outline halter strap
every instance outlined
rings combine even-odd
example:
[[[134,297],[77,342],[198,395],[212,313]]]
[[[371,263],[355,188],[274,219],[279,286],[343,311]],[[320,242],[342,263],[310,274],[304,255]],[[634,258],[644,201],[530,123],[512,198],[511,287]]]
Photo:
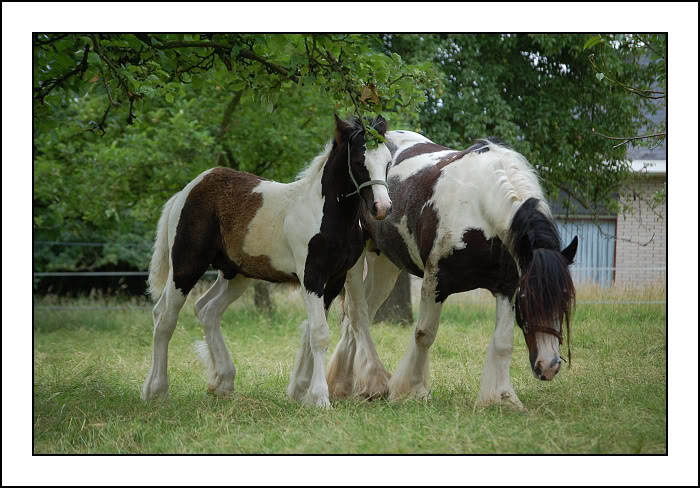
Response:
[[[349,141],[348,142],[348,169],[351,180],[356,188],[356,191],[345,195],[347,197],[351,196],[355,194],[359,194],[359,192],[362,188],[373,185],[382,185],[388,188],[386,181],[380,180],[371,180],[366,182],[359,185],[358,184],[352,172],[350,155],[351,149]]]

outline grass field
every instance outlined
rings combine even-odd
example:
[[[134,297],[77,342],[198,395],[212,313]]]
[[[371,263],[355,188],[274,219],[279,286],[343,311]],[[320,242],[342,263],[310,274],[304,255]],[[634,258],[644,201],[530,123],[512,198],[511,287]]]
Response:
[[[206,373],[192,354],[192,343],[203,336],[189,301],[184,307],[170,346],[169,365],[170,391],[168,399],[143,403],[138,393],[150,365],[152,324],[149,308],[128,308],[109,310],[34,309],[34,453],[531,453],[666,453],[666,305],[578,305],[572,325],[573,366],[563,370],[552,383],[539,381],[531,374],[522,333],[517,330],[511,374],[514,388],[527,409],[524,413],[505,407],[474,409],[485,352],[496,322],[493,301],[478,303],[446,302],[436,343],[431,348],[432,398],[428,403],[342,400],[332,400],[333,409],[326,411],[306,408],[288,399],[285,393],[299,339],[298,325],[306,316],[299,302],[280,303],[271,315],[258,314],[247,295],[225,313],[221,326],[237,367],[236,394],[220,399],[206,393]],[[383,363],[393,372],[411,339],[411,329],[383,322],[372,326],[372,334]],[[338,316],[335,306],[330,316],[331,342],[328,358],[339,338]]]

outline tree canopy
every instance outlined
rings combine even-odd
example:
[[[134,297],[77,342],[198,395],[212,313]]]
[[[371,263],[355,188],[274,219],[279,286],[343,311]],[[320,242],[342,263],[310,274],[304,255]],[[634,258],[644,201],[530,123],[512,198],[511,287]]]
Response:
[[[101,119],[91,121],[89,129],[103,132],[110,110],[128,105],[126,122],[129,126],[137,121],[137,112],[145,100],[161,98],[172,104],[177,96],[186,95],[182,86],[191,84],[196,88],[206,85],[219,86],[232,91],[250,90],[268,113],[298,86],[318,85],[343,109],[351,108],[359,116],[368,116],[397,106],[406,107],[425,101],[424,88],[432,85],[435,75],[429,62],[406,65],[398,54],[387,56],[377,49],[378,38],[374,36],[351,35],[245,34],[176,34],[172,35],[126,34],[49,35],[34,34],[34,81],[35,119],[41,124],[56,122],[51,110],[68,97],[85,96],[100,86],[109,99]]]
[[[280,181],[290,181],[323,147],[332,134],[333,113],[370,117],[380,112],[394,129],[416,130],[440,144],[464,149],[479,137],[498,136],[524,154],[537,169],[550,198],[565,190],[587,207],[612,206],[627,172],[625,148],[595,134],[637,134],[648,123],[645,114],[658,108],[618,84],[647,89],[659,75],[657,63],[644,63],[639,44],[611,38],[586,47],[591,35],[381,35],[107,34],[35,34],[33,40],[34,70],[34,237],[37,242],[72,241],[105,243],[100,247],[35,246],[35,269],[44,271],[101,269],[110,266],[121,269],[145,269],[160,208],[168,198],[203,170],[220,164]],[[609,77],[600,82],[589,55]],[[377,144],[378,136],[369,131],[368,144]]]
[[[648,91],[665,71],[659,64],[659,58],[641,45],[638,36],[599,36],[600,42],[587,45],[590,35],[511,34],[429,35],[384,35],[386,52],[399,53],[405,61],[432,60],[444,75],[444,86],[428,90],[428,102],[420,108],[420,128],[429,138],[448,146],[467,147],[474,139],[485,136],[498,136],[524,154],[537,170],[549,197],[556,197],[562,189],[586,208],[616,211],[619,203],[615,196],[629,172],[625,145],[617,146],[597,134],[636,134],[660,129],[650,125],[648,116],[661,108],[653,99],[640,97],[625,86]],[[615,83],[602,82],[590,55],[598,59],[601,67]],[[665,38],[657,40],[656,51],[665,52]],[[655,141],[634,140],[634,144],[651,144]]]
[[[35,258],[38,269],[92,269],[119,264],[144,270],[147,264],[151,239],[162,203],[202,171],[218,164],[287,182],[321,150],[333,131],[333,113],[351,113],[368,118],[380,112],[392,123],[415,115],[415,105],[426,101],[424,86],[436,86],[439,80],[429,61],[409,66],[397,55],[384,55],[378,36],[328,35],[256,35],[34,34],[34,228],[37,241],[81,241],[106,243],[105,247],[36,247]],[[378,142],[378,135],[368,126],[368,146]]]

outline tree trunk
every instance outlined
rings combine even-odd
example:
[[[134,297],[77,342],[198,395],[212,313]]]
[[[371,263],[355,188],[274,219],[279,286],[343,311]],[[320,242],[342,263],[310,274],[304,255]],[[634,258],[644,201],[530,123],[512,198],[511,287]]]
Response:
[[[231,122],[232,116],[240,101],[243,91],[237,91],[234,94],[232,99],[225,110],[219,130],[215,138],[216,142],[222,145],[222,151],[220,151],[217,157],[217,165],[229,167],[237,170],[237,163],[234,159],[231,152],[224,142]]]
[[[410,282],[410,277],[406,271],[401,271],[394,288],[385,302],[381,305],[376,314],[374,322],[387,321],[407,325],[413,322],[411,303]]]
[[[253,286],[254,290],[254,304],[257,309],[266,313],[272,312],[273,308],[273,304],[270,295],[269,287],[270,288],[268,283],[261,281],[255,281]]]

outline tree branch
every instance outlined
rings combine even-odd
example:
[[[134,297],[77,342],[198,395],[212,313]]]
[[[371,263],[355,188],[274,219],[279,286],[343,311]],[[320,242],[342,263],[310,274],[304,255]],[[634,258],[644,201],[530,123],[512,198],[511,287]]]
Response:
[[[342,70],[342,68],[327,49],[324,49],[325,57],[329,62],[331,66],[341,77],[345,83],[345,88],[346,92],[349,96],[355,108],[355,113],[359,116],[361,112],[360,112],[358,104],[353,94],[354,90],[353,89],[352,82],[348,80]],[[364,129],[364,123],[360,117],[360,121]]]
[[[297,83],[299,82],[298,75],[299,73],[290,74],[290,70],[281,66],[272,63],[257,55],[251,51],[246,50],[242,50],[239,52],[239,56],[258,62],[264,65],[270,69],[276,72]]]
[[[598,132],[596,132],[595,128],[592,128],[592,132],[596,135],[612,140],[619,140],[624,141],[614,146],[613,145],[613,149],[626,144],[633,140],[637,140],[655,137],[666,137],[666,133],[649,134],[640,136],[624,137],[618,137],[608,136]]]
[[[57,36],[53,38],[51,38],[45,41],[40,41],[36,36],[34,42],[35,46],[42,47],[46,45],[51,44],[59,40],[69,36],[71,34],[63,34]]]
[[[628,91],[637,95],[643,98],[652,99],[665,99],[665,92],[661,91],[640,89],[622,83],[608,76],[601,70],[597,66],[593,58],[594,55],[591,54],[588,59],[593,68],[596,73],[603,73],[604,78]],[[662,95],[660,96],[653,96],[655,95]]]
[[[230,125],[232,115],[240,101],[243,91],[239,91],[235,92],[224,113],[220,127],[215,140],[219,143],[223,145],[224,137]],[[225,157],[228,161],[227,167],[235,168],[235,161],[230,151],[224,145],[224,151],[219,153],[217,157],[217,164],[221,165],[222,161]]]
[[[298,72],[291,74],[289,69],[271,62],[249,50],[242,50],[237,54],[239,56],[262,64],[271,70],[297,83],[298,83]],[[187,47],[198,48],[204,48],[221,49],[228,53],[233,47],[220,43],[197,41],[174,41],[164,43],[158,47],[161,49],[170,49]]]
[[[132,125],[136,117],[133,112],[133,107],[135,99],[135,97],[129,97],[130,103],[129,109],[129,113],[127,117],[127,125]]]
[[[109,57],[103,54],[98,40],[95,35],[90,35],[93,41],[95,51],[98,55],[113,72],[119,83],[124,88],[128,95],[129,92],[128,86],[120,76],[117,67],[114,65]]]
[[[45,97],[55,88],[62,85],[69,78],[79,73],[81,79],[88,67],[87,60],[89,49],[89,45],[86,45],[82,59],[77,67],[59,78],[55,78],[46,82],[48,84],[46,90],[43,85],[33,91],[37,92],[34,98],[43,103]]]

